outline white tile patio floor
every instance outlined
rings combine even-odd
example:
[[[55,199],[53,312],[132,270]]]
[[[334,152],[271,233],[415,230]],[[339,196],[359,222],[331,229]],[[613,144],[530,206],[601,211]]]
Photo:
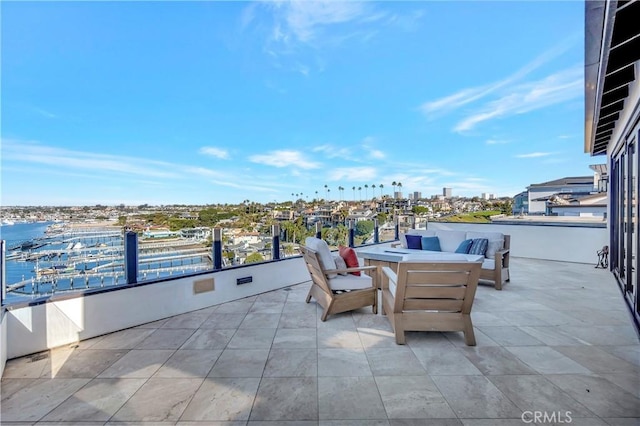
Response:
[[[478,346],[465,347],[461,334],[414,332],[407,335],[407,346],[396,346],[387,318],[367,310],[333,316],[322,324],[316,303],[305,304],[308,283],[170,318],[81,342],[77,345],[8,361],[2,381],[0,418],[2,425],[63,424],[90,425],[431,425],[503,426],[531,424],[533,412],[540,412],[539,424],[610,425],[640,425],[640,344],[621,295],[610,273],[587,265],[514,258],[511,265],[512,279],[500,292],[487,285],[479,286],[472,314]]]

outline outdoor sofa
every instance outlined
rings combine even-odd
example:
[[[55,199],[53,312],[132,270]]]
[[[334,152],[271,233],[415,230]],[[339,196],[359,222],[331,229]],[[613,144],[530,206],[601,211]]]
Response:
[[[464,241],[486,239],[486,250],[483,254],[484,258],[481,269],[480,280],[492,281],[497,290],[501,290],[503,283],[510,281],[509,266],[510,235],[497,232],[462,231],[454,230],[435,230],[412,229],[400,234],[400,244],[396,243],[395,246],[399,245],[403,252],[417,255],[424,253],[431,256],[439,251],[445,253],[461,253],[461,245]],[[428,237],[437,237],[437,245],[435,240]],[[416,246],[416,241],[420,241],[420,246]],[[421,246],[423,241],[426,243],[426,247]],[[427,237],[426,241],[421,237]],[[435,244],[436,249],[440,250],[433,250]]]

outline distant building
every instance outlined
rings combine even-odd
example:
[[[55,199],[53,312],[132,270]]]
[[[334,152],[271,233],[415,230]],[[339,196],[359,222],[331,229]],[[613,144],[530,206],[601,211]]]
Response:
[[[180,234],[183,238],[199,240],[203,240],[207,238],[211,233],[211,229],[207,227],[196,227],[194,228],[185,228],[180,230]]]
[[[512,209],[513,215],[527,215],[528,213],[529,202],[528,199],[528,191],[524,191],[512,197],[514,198]]]
[[[421,192],[417,191],[416,190],[413,194],[413,198],[414,200],[418,200],[422,198]]]
[[[575,196],[582,195],[587,195],[596,191],[594,184],[594,176],[583,176],[579,177],[567,177],[538,184],[533,184],[527,187],[528,193],[528,214],[551,214],[548,210],[548,202],[552,196],[570,194]]]
[[[451,198],[452,196],[452,188],[443,187],[443,196],[446,198]]]
[[[607,208],[607,192],[601,192],[577,197],[571,196],[562,197],[558,196],[553,197],[548,201],[547,210],[551,215],[563,216],[586,217],[605,217]]]

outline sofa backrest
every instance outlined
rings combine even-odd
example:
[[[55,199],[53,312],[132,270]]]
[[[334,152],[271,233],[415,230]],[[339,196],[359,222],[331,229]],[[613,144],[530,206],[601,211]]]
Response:
[[[402,248],[407,248],[407,244],[405,236],[406,234],[410,235],[431,236],[435,236],[436,232],[432,230],[416,229],[410,229],[405,233],[400,233],[399,238],[401,245]]]
[[[485,257],[491,259],[495,256],[495,252],[509,247],[510,237],[500,232],[459,231],[455,230],[436,230],[410,229],[405,233],[400,233],[400,241],[402,248],[407,248],[406,235],[437,236],[441,247],[441,251],[446,252],[455,252],[462,241],[469,239],[475,239],[486,238],[489,242]]]
[[[446,252],[454,252],[459,246],[466,238],[466,231],[446,230],[437,230],[436,235],[438,238],[440,243],[441,251]]]

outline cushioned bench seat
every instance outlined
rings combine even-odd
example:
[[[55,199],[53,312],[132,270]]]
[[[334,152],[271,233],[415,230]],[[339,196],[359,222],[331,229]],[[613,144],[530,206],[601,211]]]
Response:
[[[504,282],[510,281],[509,264],[510,235],[497,232],[464,231],[452,230],[431,230],[411,229],[400,235],[400,247],[408,253],[412,253],[418,256],[422,253],[434,253],[434,250],[422,250],[421,246],[416,246],[417,237],[437,237],[441,253],[455,253],[464,241],[487,239],[486,250],[482,255],[484,256],[479,279],[493,282],[497,290],[501,290]]]

